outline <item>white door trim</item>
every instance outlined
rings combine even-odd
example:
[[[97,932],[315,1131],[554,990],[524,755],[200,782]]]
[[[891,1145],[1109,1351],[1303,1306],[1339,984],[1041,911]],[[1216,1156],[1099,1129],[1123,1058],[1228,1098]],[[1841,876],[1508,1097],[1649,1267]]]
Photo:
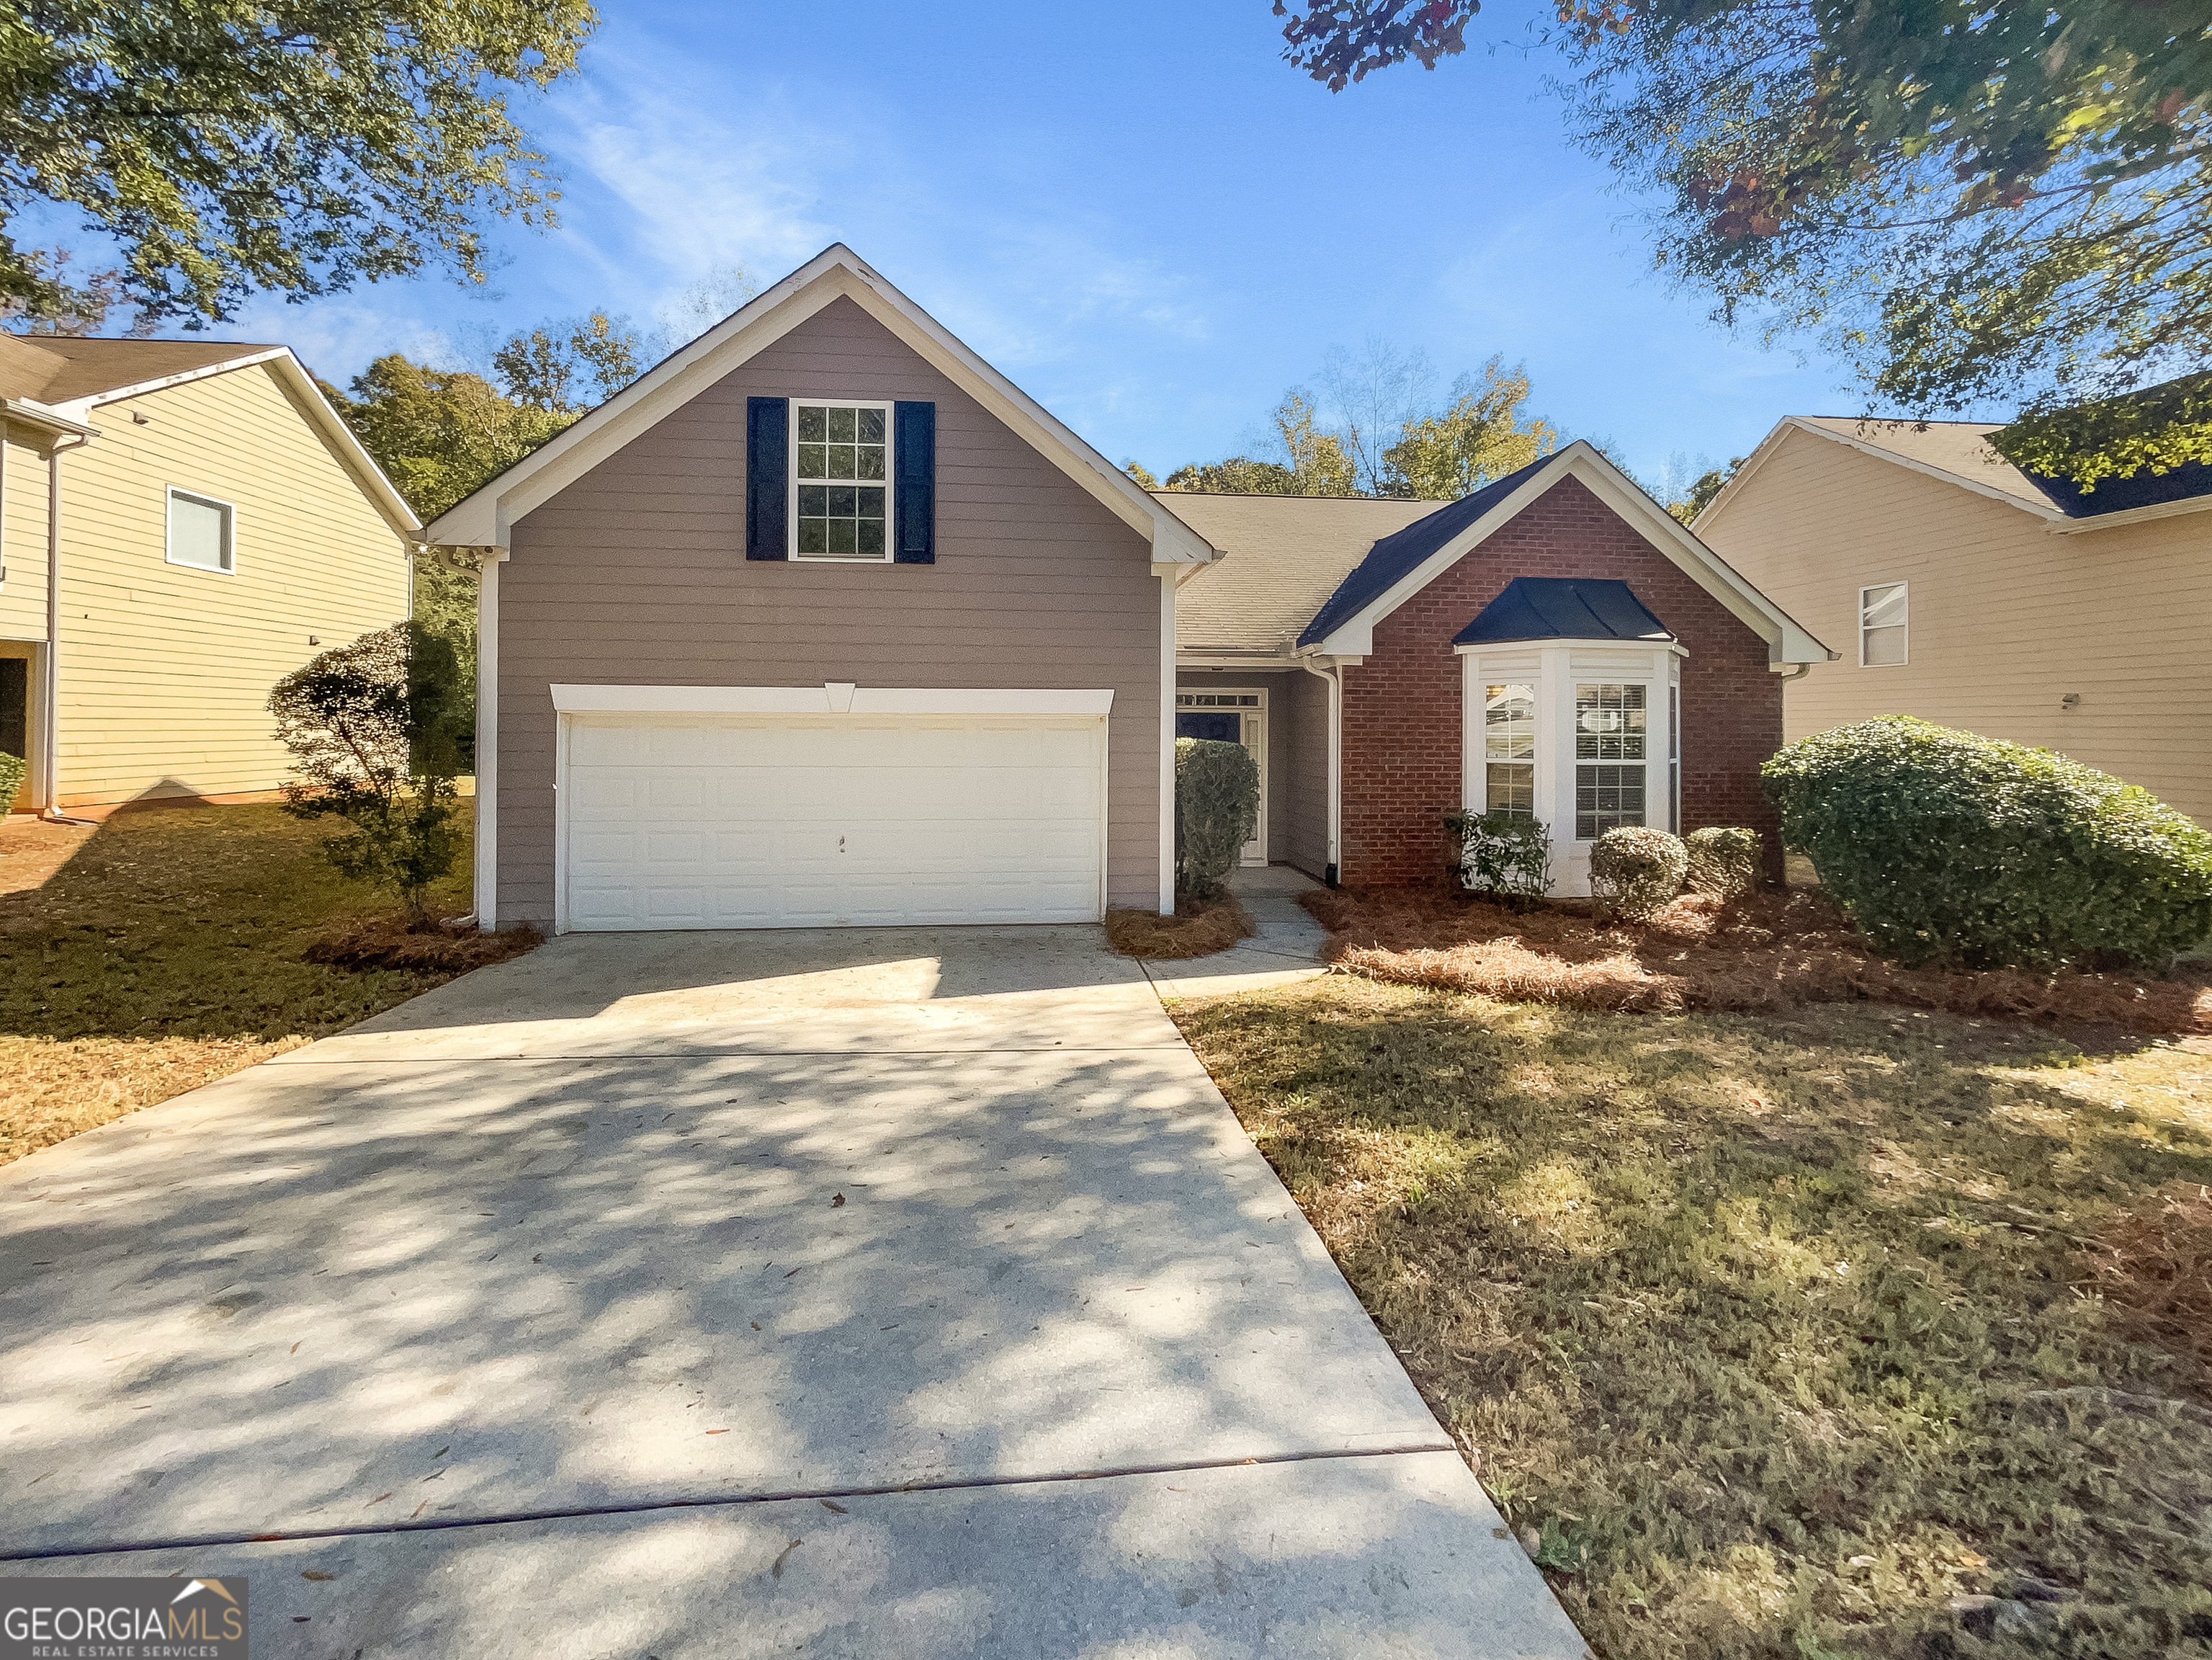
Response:
[[[1259,699],[1255,706],[1232,709],[1241,717],[1240,740],[1255,757],[1260,772],[1260,802],[1255,836],[1245,846],[1239,862],[1245,866],[1261,866],[1268,863],[1268,706],[1267,690],[1265,686],[1206,684],[1203,686],[1179,685],[1175,690],[1175,710],[1182,713],[1182,699],[1186,696],[1229,695],[1240,696],[1255,696]]]
[[[1110,712],[1114,690],[1010,688],[881,688],[827,682],[820,687],[642,685],[555,684],[549,687],[556,710],[562,714],[850,714],[860,715],[1106,715]]]

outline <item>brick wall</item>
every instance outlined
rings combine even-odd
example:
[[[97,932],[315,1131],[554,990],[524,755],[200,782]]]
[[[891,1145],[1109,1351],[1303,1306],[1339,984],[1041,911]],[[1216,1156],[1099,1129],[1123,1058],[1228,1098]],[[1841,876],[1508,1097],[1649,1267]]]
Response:
[[[1444,858],[1441,818],[1461,801],[1462,667],[1450,641],[1516,576],[1624,580],[1689,650],[1681,674],[1683,832],[1713,824],[1752,825],[1766,836],[1774,874],[1779,875],[1778,824],[1760,789],[1757,768],[1783,743],[1782,678],[1769,671],[1767,644],[1576,479],[1565,478],[1377,626],[1367,662],[1344,672],[1342,884],[1358,886],[1426,883],[1441,878]]]

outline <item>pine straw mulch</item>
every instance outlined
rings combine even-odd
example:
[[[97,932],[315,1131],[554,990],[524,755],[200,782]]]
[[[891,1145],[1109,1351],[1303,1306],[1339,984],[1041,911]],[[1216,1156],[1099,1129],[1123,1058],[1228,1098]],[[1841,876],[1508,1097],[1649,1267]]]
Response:
[[[543,943],[543,934],[528,926],[490,934],[478,931],[472,922],[463,927],[434,924],[427,927],[410,927],[403,915],[342,917],[331,924],[301,953],[307,961],[357,970],[380,969],[415,972],[457,974],[515,958]]]
[[[1122,955],[1148,960],[1182,960],[1210,955],[1228,949],[1256,933],[1256,924],[1232,894],[1205,901],[1179,897],[1176,914],[1164,918],[1156,910],[1116,909],[1107,911],[1104,924],[1109,944]]]
[[[1583,902],[1551,902],[1522,912],[1441,887],[1307,892],[1300,899],[1330,933],[1322,956],[1334,967],[1377,980],[1580,1008],[1656,1013],[1775,1011],[1820,1002],[1875,1001],[1980,1017],[2062,1022],[2160,1035],[2212,1033],[2212,964],[2184,963],[2169,979],[2143,974],[1909,969],[1877,957],[1832,901],[1808,890],[1766,890],[1732,902],[1695,894],[1675,900],[1647,925],[1600,924]]]
[[[2092,1286],[2115,1311],[2118,1323],[2141,1339],[2179,1353],[2192,1354],[2212,1375],[2212,1188],[2178,1182],[2133,1209],[2121,1213],[2101,1229],[2087,1256]]]

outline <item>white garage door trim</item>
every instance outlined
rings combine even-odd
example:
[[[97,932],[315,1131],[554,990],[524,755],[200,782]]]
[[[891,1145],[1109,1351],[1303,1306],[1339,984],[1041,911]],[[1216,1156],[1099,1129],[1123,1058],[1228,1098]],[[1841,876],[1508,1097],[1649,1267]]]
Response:
[[[1064,727],[1073,720],[1093,723],[1097,769],[1097,917],[1104,915],[1109,854],[1108,745],[1105,722],[1114,698],[1112,690],[862,688],[849,683],[830,683],[820,687],[702,687],[556,684],[550,688],[559,718],[556,759],[556,933],[569,932],[571,882],[569,764],[574,717],[636,714],[756,717],[770,727],[784,724],[777,719],[848,716],[874,722],[914,717],[917,727],[941,724],[945,717],[973,717],[994,726],[1030,720]]]

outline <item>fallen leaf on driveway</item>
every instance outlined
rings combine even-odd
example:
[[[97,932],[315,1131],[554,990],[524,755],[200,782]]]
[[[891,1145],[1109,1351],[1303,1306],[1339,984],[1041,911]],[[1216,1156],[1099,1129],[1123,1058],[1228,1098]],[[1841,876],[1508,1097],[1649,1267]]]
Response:
[[[782,1277],[787,1280],[800,1271],[804,1265],[799,1268],[795,1268]]]
[[[840,1515],[848,1513],[846,1507],[830,1499],[824,1499],[819,1501],[824,1508]]]
[[[393,1496],[390,1492],[369,1501],[367,1507],[383,1502]]]
[[[842,1207],[846,1202],[845,1197],[841,1192],[832,1196],[831,1207]]]
[[[322,1571],[309,1570],[303,1571],[301,1577],[310,1581],[322,1582],[333,1580],[336,1577],[333,1573]]]
[[[729,1432],[726,1428],[719,1428],[708,1431],[703,1433],[711,1436]]]
[[[791,1555],[804,1541],[799,1539],[793,1539],[775,1559],[771,1569],[771,1577],[779,1579],[782,1577],[787,1561]]]

